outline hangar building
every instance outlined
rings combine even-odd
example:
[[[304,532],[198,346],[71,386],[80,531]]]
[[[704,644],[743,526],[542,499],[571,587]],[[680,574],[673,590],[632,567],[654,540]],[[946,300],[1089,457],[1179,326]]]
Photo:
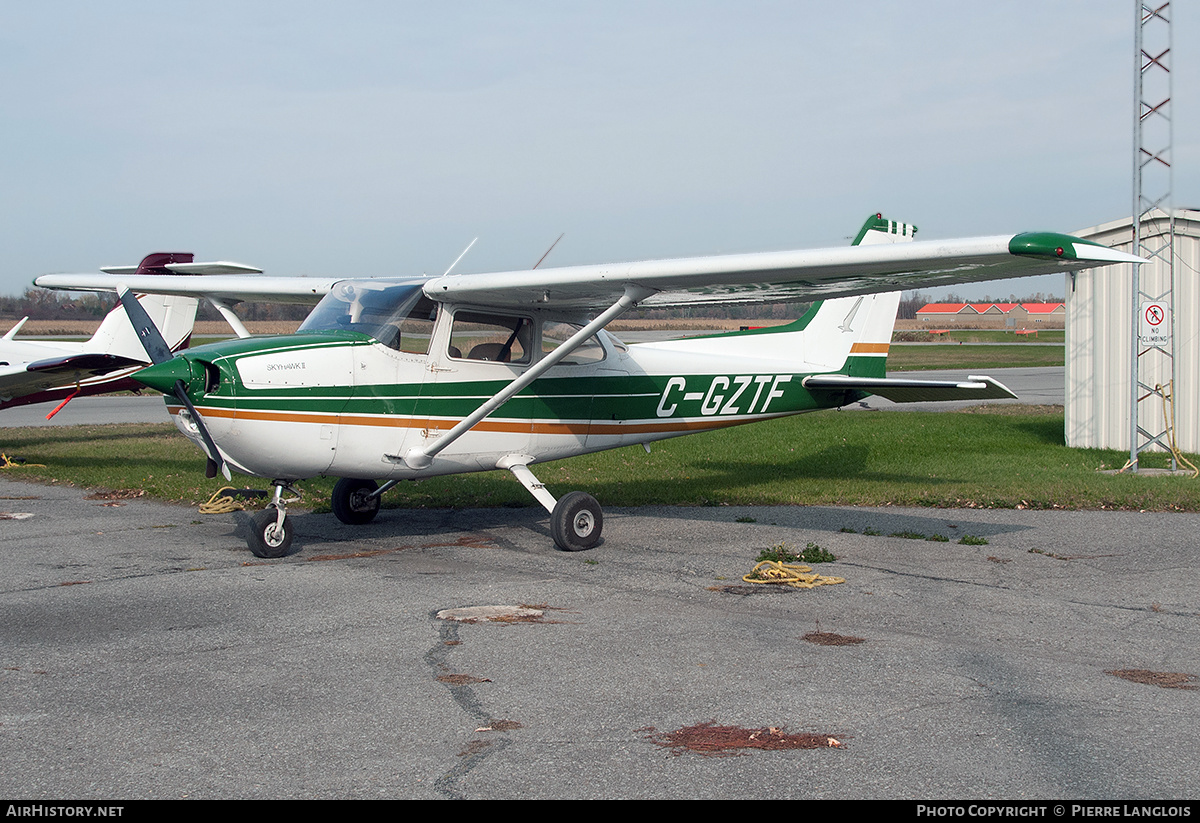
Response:
[[[1132,303],[1132,266],[1125,264],[1084,271],[1066,277],[1065,438],[1067,446],[1130,450]],[[1173,305],[1167,315],[1173,347],[1173,378],[1170,359],[1155,351],[1141,358],[1139,381],[1150,386],[1168,386],[1174,378],[1174,431],[1176,447],[1185,452],[1200,453],[1200,210],[1176,209],[1175,214],[1174,261],[1175,277]],[[1075,232],[1077,236],[1125,251],[1132,251],[1133,235],[1131,217]],[[1141,291],[1152,296],[1169,292],[1171,272],[1165,260],[1157,259],[1141,266]],[[1142,221],[1143,244],[1153,250],[1170,242],[1169,215],[1158,211],[1152,219]],[[1162,399],[1153,396],[1140,403],[1139,424],[1155,433],[1164,431]],[[1139,344],[1139,352],[1149,348]]]

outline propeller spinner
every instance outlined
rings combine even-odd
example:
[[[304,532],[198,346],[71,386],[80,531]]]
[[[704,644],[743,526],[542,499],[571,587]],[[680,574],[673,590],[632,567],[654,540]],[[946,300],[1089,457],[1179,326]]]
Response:
[[[231,480],[230,470],[210,434],[202,418],[188,396],[186,378],[190,378],[191,368],[187,361],[174,355],[166,343],[159,330],[133,294],[123,286],[119,286],[118,295],[146,353],[153,365],[136,374],[135,379],[166,394],[174,394],[185,407],[201,438],[207,456],[206,477],[213,478],[220,471],[227,480]]]

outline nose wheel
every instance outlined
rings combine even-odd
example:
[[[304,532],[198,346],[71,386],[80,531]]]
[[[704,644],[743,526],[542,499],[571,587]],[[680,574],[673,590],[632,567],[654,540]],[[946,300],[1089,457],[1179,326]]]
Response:
[[[255,514],[252,519],[253,525],[247,541],[251,551],[257,558],[278,558],[287,555],[291,546],[294,534],[292,523],[287,518],[286,504],[301,500],[300,493],[287,482],[278,480],[274,484],[274,494],[272,500],[265,509]],[[283,493],[285,489],[295,495],[284,499]]]

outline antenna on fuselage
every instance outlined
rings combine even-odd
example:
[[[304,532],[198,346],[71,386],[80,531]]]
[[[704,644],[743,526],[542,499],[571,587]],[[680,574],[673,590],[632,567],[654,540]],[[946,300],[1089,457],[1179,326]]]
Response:
[[[538,261],[534,265],[531,269],[536,269],[546,258],[565,234],[563,231],[559,236],[551,245]]]
[[[466,254],[479,238],[477,237],[471,241],[471,242],[443,274],[444,277],[450,273],[450,272]]]

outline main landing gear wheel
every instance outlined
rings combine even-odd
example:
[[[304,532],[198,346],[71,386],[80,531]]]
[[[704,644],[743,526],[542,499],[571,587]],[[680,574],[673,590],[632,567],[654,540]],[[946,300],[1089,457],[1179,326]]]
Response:
[[[381,495],[372,495],[379,487],[376,481],[350,478],[342,478],[336,483],[331,496],[332,511],[340,522],[350,525],[361,525],[371,522],[379,512],[381,503]]]
[[[282,524],[278,523],[278,509],[272,505],[253,515],[253,529],[248,540],[250,550],[258,558],[277,558],[285,556],[290,548],[293,537],[292,522],[285,517]]]
[[[600,540],[603,523],[602,509],[594,497],[584,492],[576,491],[563,496],[556,504],[551,514],[551,530],[553,538],[558,547],[566,551],[580,551],[593,548]]]

